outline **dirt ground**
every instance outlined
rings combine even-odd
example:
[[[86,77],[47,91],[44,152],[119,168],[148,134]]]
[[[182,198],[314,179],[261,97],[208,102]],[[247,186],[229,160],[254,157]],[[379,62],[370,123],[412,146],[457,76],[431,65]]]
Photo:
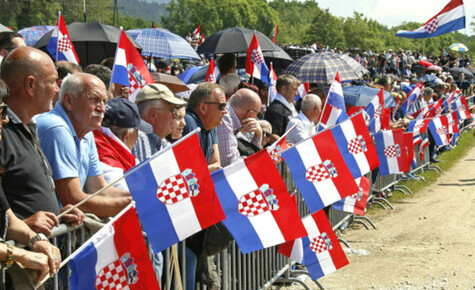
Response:
[[[394,204],[395,210],[382,210],[369,216],[378,229],[367,230],[360,226],[353,226],[343,232],[341,238],[345,239],[358,254],[346,253],[350,264],[341,269],[318,280],[325,289],[475,289],[475,147],[473,147],[461,161],[449,171],[442,173],[436,182],[415,196],[406,198],[400,202]],[[282,289],[301,289],[304,287],[295,285],[279,288]],[[308,277],[307,284],[313,289],[319,289]],[[360,254],[366,251],[368,255]]]

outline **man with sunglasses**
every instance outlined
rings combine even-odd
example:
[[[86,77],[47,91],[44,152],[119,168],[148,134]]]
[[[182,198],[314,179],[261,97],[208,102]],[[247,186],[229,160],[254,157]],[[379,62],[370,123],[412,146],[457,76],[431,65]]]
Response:
[[[256,119],[261,107],[261,101],[258,95],[253,91],[247,88],[243,88],[238,90],[235,94],[231,96],[226,107],[227,112],[222,119],[222,124],[217,127],[219,152],[220,154],[221,166],[224,167],[240,159],[241,157],[238,147],[238,139],[243,139],[261,149],[262,130]]]
[[[5,57],[9,52],[18,47],[26,46],[23,36],[15,32],[11,31],[3,31],[5,32],[0,32],[0,56]]]
[[[137,142],[132,151],[133,154],[140,162],[148,158],[165,147],[169,144],[165,137],[171,133],[171,120],[177,117],[177,108],[186,105],[186,102],[174,96],[172,92],[165,85],[159,84],[148,84],[141,89],[135,100],[142,120],[152,125],[154,132],[147,134],[140,131]]]
[[[207,161],[210,172],[213,172],[221,168],[221,164],[219,154],[217,133],[215,128],[222,123],[222,117],[227,113],[226,108],[225,90],[222,86],[212,83],[202,83],[197,86],[190,96],[187,111],[185,118],[186,124],[183,131],[183,135],[184,135],[199,127],[201,130],[198,134],[201,146]]]

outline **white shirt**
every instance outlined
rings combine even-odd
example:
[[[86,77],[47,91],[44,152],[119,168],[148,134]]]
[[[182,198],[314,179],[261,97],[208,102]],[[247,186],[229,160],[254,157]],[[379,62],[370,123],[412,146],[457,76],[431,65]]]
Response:
[[[292,126],[297,125],[292,131],[288,133],[287,138],[287,142],[295,144],[302,140],[314,135],[316,133],[315,128],[315,124],[308,119],[301,111],[297,117],[292,118],[289,122],[287,126],[286,131],[288,131]]]

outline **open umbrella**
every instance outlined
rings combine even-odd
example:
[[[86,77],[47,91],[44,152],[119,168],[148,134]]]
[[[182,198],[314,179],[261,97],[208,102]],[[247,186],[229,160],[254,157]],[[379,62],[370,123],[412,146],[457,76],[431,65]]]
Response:
[[[361,78],[361,71],[355,71],[353,67],[339,54],[328,52],[322,52],[320,53],[308,54],[295,61],[290,65],[287,68],[284,72],[292,75],[296,77],[301,81],[307,83],[315,83],[322,87],[328,86],[333,81],[336,71],[338,70],[340,75],[340,79],[342,82],[356,80]]]
[[[0,32],[9,31],[13,31],[11,29],[1,24],[0,25]]]
[[[449,45],[449,49],[454,51],[465,52],[469,51],[468,47],[461,43],[455,43],[450,46]]]
[[[153,72],[154,73],[151,73],[152,77],[155,82],[155,83],[159,83],[165,85],[174,93],[182,92],[184,91],[188,91],[189,89],[185,84],[185,83],[175,76],[166,74]]]
[[[34,26],[26,28],[24,28],[18,31],[18,33],[22,35],[24,38],[25,42],[27,46],[34,46],[39,39],[45,34],[49,31],[53,29],[55,26],[39,25],[41,26]]]
[[[420,59],[419,64],[426,67],[432,66],[435,65],[431,62],[426,60],[421,60]]]
[[[354,59],[351,57],[345,54],[340,54],[341,58],[349,65],[351,66],[352,70],[360,76],[361,79],[366,73],[369,73],[369,71],[362,65]]]
[[[86,66],[89,64],[98,64],[104,59],[110,57],[114,57],[118,41],[119,41],[121,30],[118,28],[113,26],[101,24],[97,22],[84,23],[82,22],[75,22],[66,26],[82,66]],[[53,31],[48,31],[35,45],[35,47],[45,51],[51,37]],[[137,50],[142,48],[130,37],[129,38]]]
[[[187,41],[178,35],[162,29],[146,28],[142,29],[137,29],[127,30],[126,33],[132,37],[142,48],[142,56],[150,56],[166,59],[185,59],[200,60],[200,57]]]
[[[466,79],[470,79],[474,78],[474,75],[469,69],[460,67],[454,67],[449,69],[450,74],[454,76],[456,78],[458,78],[461,73],[464,73]]]
[[[427,70],[440,71],[444,70],[442,68],[442,67],[435,65],[434,65],[427,67]]]
[[[438,79],[440,79],[437,76],[428,74],[429,75],[424,75],[419,78],[419,81],[424,82],[429,82],[433,83]]]
[[[343,87],[343,92],[345,103],[354,106],[362,107],[366,107],[370,102],[377,94],[381,90],[379,89],[372,88],[365,86],[350,86],[348,87]],[[389,92],[384,91],[384,102],[386,108],[391,107],[396,107],[396,103],[395,103],[394,99]]]
[[[199,46],[198,51],[199,54],[210,54],[231,53],[246,52],[252,39],[254,32],[255,32],[262,51],[276,51],[280,48],[272,42],[269,38],[260,32],[255,30],[238,27],[235,27],[219,31],[207,37],[203,44]]]
[[[208,63],[207,65],[201,66],[195,66],[188,69],[179,75],[179,79],[185,83],[188,84],[204,82],[208,68]]]

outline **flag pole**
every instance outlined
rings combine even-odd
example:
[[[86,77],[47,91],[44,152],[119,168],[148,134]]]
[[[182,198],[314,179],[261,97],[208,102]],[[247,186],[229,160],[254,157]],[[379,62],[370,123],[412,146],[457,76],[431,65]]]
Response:
[[[182,138],[166,148],[166,149],[158,152],[153,155],[148,159],[136,166],[129,170],[122,176],[116,180],[92,194],[91,193],[88,197],[74,205],[68,209],[57,216],[58,220],[59,219],[76,208],[77,208],[97,195],[101,193],[105,190],[109,188],[130,175],[144,166],[148,164],[157,157],[161,155],[179,144],[196,133],[200,132],[201,128],[197,128],[186,135]]]
[[[58,11],[58,15],[57,28],[57,35],[56,52],[56,56],[55,58],[57,64],[58,61],[59,45],[59,39],[60,29],[59,31],[60,23],[61,11]]]

